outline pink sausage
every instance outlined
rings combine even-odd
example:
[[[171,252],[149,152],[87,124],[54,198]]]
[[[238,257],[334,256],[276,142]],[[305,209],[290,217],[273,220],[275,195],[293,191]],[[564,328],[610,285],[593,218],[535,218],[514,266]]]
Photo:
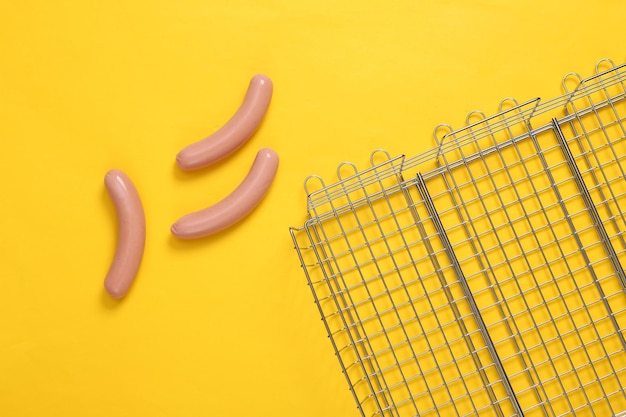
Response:
[[[204,167],[214,163],[230,154],[239,148],[249,139],[259,126],[269,106],[273,90],[273,83],[267,76],[259,74],[251,79],[247,93],[241,107],[223,127],[208,137],[185,148],[178,153],[176,160],[179,167],[184,170],[192,170]]]
[[[135,187],[127,175],[119,170],[110,170],[105,177],[105,185],[116,209],[118,224],[118,238],[115,256],[104,282],[105,289],[112,298],[121,298],[126,294],[134,280],[140,266],[144,250],[146,230],[145,217],[141,201]]]
[[[246,216],[258,205],[271,185],[277,171],[279,159],[277,153],[270,149],[266,148],[259,151],[247,176],[233,192],[221,201],[210,207],[184,216],[171,226],[171,232],[177,237],[183,239],[192,239],[207,236],[220,231],[236,223]]]

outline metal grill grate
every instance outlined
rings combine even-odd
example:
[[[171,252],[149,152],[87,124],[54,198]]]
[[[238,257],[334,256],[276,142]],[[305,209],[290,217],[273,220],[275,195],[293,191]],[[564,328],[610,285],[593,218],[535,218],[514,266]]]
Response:
[[[626,68],[605,60],[598,63],[595,76],[582,80],[574,73],[564,78],[565,95],[543,103],[536,99],[520,104],[509,98],[501,102],[501,112],[490,118],[479,112],[469,114],[467,127],[455,131],[444,125],[436,127],[436,137],[446,130],[435,149],[413,158],[393,157],[382,151],[373,152],[370,168],[361,171],[348,162],[338,168],[339,181],[327,187],[319,177],[307,178],[308,218],[303,227],[291,229],[296,249],[339,361],[362,415],[547,416],[581,415],[613,416],[626,411],[626,278],[622,265],[626,265],[626,174]]]

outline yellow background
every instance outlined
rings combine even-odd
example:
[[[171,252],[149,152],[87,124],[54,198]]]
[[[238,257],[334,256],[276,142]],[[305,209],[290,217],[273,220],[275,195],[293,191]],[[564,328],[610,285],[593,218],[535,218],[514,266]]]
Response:
[[[314,172],[332,183],[337,165],[346,159],[366,167],[370,152],[378,147],[412,156],[433,146],[432,129],[442,121],[460,128],[468,112],[477,108],[493,114],[501,98],[551,98],[561,93],[560,77],[571,70],[590,76],[597,60],[605,56],[624,63],[624,6],[622,0],[593,2],[529,1],[293,1],[14,1],[0,0],[0,287],[0,416],[355,416],[359,415],[326,335],[292,245],[287,227],[302,225],[306,211],[303,179]],[[142,267],[129,296],[113,302],[101,287],[115,249],[116,215],[103,185],[104,174],[111,168],[123,169],[134,180],[145,206],[148,237]],[[265,201],[242,223],[216,236],[192,242],[177,241],[168,228],[180,216],[219,201],[240,183],[261,147],[271,147],[281,155],[280,170]],[[173,158],[182,147],[212,133],[230,118],[240,104],[251,76],[261,71],[274,79],[274,97],[262,127],[240,151],[211,168],[187,174],[177,169]]]

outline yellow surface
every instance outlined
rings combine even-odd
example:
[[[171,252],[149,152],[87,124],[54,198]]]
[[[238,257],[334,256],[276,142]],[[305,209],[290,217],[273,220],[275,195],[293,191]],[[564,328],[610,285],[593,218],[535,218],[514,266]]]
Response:
[[[0,414],[8,416],[357,416],[354,401],[342,376],[295,255],[287,227],[301,224],[305,215],[304,177],[315,172],[332,182],[337,164],[346,159],[364,167],[375,147],[412,156],[432,146],[432,128],[442,121],[461,127],[467,113],[476,107],[493,114],[500,99],[509,95],[521,100],[559,95],[560,77],[571,70],[590,75],[598,58],[609,57],[624,63],[624,3],[618,0],[577,6],[565,1],[472,2],[364,1],[156,1],[112,2],[0,1],[0,280],[4,294],[0,307]],[[240,183],[260,147],[272,147],[281,155],[280,171],[266,199],[247,220],[215,237],[183,243],[170,236],[169,225],[180,216],[218,201]],[[118,302],[107,298],[101,285],[113,255],[116,236],[115,212],[102,184],[105,172],[112,168],[122,169],[135,181],[146,210],[148,238],[142,268],[128,297]],[[239,152],[218,165],[192,174],[178,171],[173,158],[180,148],[217,130],[239,106],[250,77],[259,71],[273,78],[275,88],[271,108],[260,130]]]

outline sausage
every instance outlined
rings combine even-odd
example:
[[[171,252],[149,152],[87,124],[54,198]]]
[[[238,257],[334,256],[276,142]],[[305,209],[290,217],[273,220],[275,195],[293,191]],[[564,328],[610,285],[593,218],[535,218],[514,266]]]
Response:
[[[203,237],[216,233],[238,222],[251,212],[260,202],[268,190],[276,174],[279,160],[277,153],[269,148],[264,148],[258,152],[253,164],[247,176],[231,194],[216,204],[200,211],[185,215],[173,224],[171,228],[172,234],[181,239],[191,239]]]
[[[105,185],[117,211],[118,233],[117,245],[114,258],[104,282],[104,286],[109,295],[114,298],[122,298],[128,291],[134,280],[140,266],[144,251],[146,230],[144,210],[138,193],[132,182],[124,172],[115,169],[109,171],[105,177]]]
[[[259,126],[269,106],[273,90],[273,83],[267,76],[260,74],[252,78],[242,105],[227,123],[216,132],[204,139],[190,145],[181,150],[176,157],[176,161],[179,167],[184,170],[193,170],[208,166],[227,156],[239,148],[249,139]]]

